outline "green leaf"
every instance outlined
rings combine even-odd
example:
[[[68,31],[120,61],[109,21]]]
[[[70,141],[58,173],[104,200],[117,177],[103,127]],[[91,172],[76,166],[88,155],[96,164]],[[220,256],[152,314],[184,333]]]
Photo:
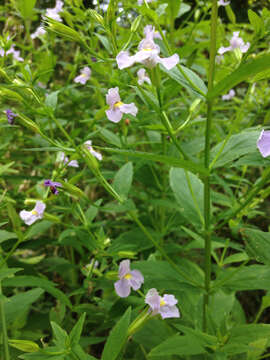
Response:
[[[13,276],[16,272],[23,270],[22,268],[2,268],[4,269],[0,269],[0,281],[1,281],[6,278]]]
[[[18,2],[18,6],[21,16],[26,20],[27,18],[27,20],[32,18],[34,13],[34,7],[36,3],[36,0],[19,0]]]
[[[62,302],[70,308],[72,308],[71,302],[63,292],[56,288],[54,283],[48,280],[33,276],[16,276],[16,277],[4,280],[3,285],[6,286],[16,287],[37,286],[42,288],[60,301]]]
[[[257,147],[256,144],[260,134],[260,130],[248,130],[248,129],[241,133],[231,136],[230,138],[224,147],[222,151],[214,165],[214,169],[228,164],[239,158],[244,155],[257,151]],[[220,150],[223,145],[223,142],[221,142],[212,149],[210,154],[211,160],[215,159],[216,155],[218,154]]]
[[[19,316],[24,312],[28,310],[32,303],[36,301],[44,292],[44,290],[40,288],[36,288],[31,290],[20,293],[19,293],[8,298],[8,300],[4,304],[5,315],[7,324],[11,323]],[[0,330],[2,326],[1,322],[0,321]]]
[[[247,244],[247,251],[249,255],[254,257],[258,262],[261,262],[267,265],[270,265],[270,232],[264,232],[259,230],[251,229],[245,229],[244,232],[245,237]]]
[[[80,317],[78,321],[73,328],[70,333],[70,342],[72,347],[77,344],[79,343],[81,335],[83,329],[83,325],[85,320],[86,313],[83,313]]]
[[[193,174],[186,172],[182,169],[172,168],[170,171],[170,185],[172,189],[179,206],[179,210],[184,217],[191,223],[196,227],[201,227],[203,223],[203,185],[202,181]]]
[[[207,353],[203,346],[202,347],[196,337],[191,335],[185,336],[174,335],[153,349],[151,351],[148,355],[149,357],[162,356],[179,355],[184,356],[193,355],[197,355]]]
[[[119,169],[116,174],[114,178],[113,185],[113,187],[115,190],[121,197],[126,198],[128,197],[128,194],[130,190],[133,178],[133,167],[132,162],[128,162]]]
[[[115,360],[121,351],[127,339],[127,334],[130,321],[131,310],[130,306],[124,314],[111,331],[108,338],[103,351],[101,360]]]
[[[45,105],[52,109],[53,110],[55,110],[57,105],[58,100],[58,96],[59,90],[57,91],[55,91],[51,93],[46,97],[45,101]]]
[[[203,98],[203,96],[198,93],[190,84],[181,73],[177,67],[175,67],[171,70],[167,70],[164,66],[161,65],[160,67],[162,70],[164,72],[170,77],[182,86],[192,91],[198,97]],[[205,96],[207,92],[207,88],[203,81],[196,73],[182,65],[181,66],[181,67],[183,71],[186,75],[202,92]]]
[[[270,67],[270,54],[263,54],[265,55],[258,56],[254,59],[250,60],[245,63],[241,65],[233,72],[229,75],[223,79],[207,94],[207,98],[210,100],[222,94],[227,92],[238,84],[249,79],[250,78],[256,75],[269,69]]]
[[[102,148],[103,151],[106,151],[112,153],[118,154],[126,157],[139,158],[150,161],[159,162],[164,163],[168,165],[185,169],[190,171],[194,173],[198,173],[202,175],[207,175],[208,173],[207,169],[206,169],[202,166],[193,162],[180,159],[163,155],[158,155],[151,153],[141,152],[137,151],[125,150],[109,148]]]
[[[51,324],[53,332],[54,338],[54,342],[56,346],[58,346],[63,349],[67,348],[70,344],[69,337],[66,331],[62,329],[59,325],[52,321]]]
[[[17,238],[17,234],[12,232],[9,232],[4,230],[0,230],[0,243],[1,243],[7,240]]]

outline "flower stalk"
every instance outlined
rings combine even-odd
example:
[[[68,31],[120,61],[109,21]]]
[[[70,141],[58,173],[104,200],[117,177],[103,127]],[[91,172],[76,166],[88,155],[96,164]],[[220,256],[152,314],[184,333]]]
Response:
[[[211,214],[210,191],[211,193],[210,184],[210,177],[211,175],[209,170],[209,174],[205,177],[204,182],[204,228],[205,250],[205,291],[203,307],[203,330],[207,332],[207,310],[209,302],[210,285],[211,277]],[[218,13],[217,0],[212,1],[211,25],[210,48],[210,58],[208,80],[208,92],[212,91],[214,79],[215,66],[216,46],[217,19]],[[207,118],[205,134],[205,157],[204,164],[206,169],[210,170],[210,144],[211,130],[213,114],[213,100],[208,100],[207,105]]]

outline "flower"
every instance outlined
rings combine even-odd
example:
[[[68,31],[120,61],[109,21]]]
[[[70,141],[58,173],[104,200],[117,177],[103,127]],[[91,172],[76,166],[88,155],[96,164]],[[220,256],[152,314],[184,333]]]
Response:
[[[144,64],[147,68],[153,68],[157,63],[161,63],[167,70],[171,69],[179,63],[179,57],[177,53],[167,58],[159,58],[160,49],[158,45],[153,41],[153,38],[148,35],[148,37],[144,38],[140,43],[138,47],[139,51],[133,56],[130,56],[127,51],[122,51],[117,55],[116,59],[119,69],[123,69],[131,66],[135,63],[140,63]]]
[[[234,90],[232,89],[231,89],[228,94],[226,94],[222,96],[222,100],[227,101],[227,100],[231,100],[236,94]]]
[[[149,38],[153,40],[155,38],[162,39],[162,38],[159,32],[157,31],[155,31],[155,27],[151,25],[146,25],[144,28],[144,32],[145,38]]]
[[[8,109],[5,111],[7,118],[8,122],[11,126],[14,122],[14,117],[18,116],[17,115],[13,113],[10,109]]]
[[[89,79],[91,74],[91,69],[88,67],[84,67],[80,72],[82,73],[79,76],[75,77],[74,82],[76,83],[80,83],[84,85]]]
[[[51,18],[57,21],[62,22],[62,20],[59,14],[62,10],[63,5],[64,5],[62,1],[61,0],[57,0],[54,8],[47,8],[45,15],[46,16]]]
[[[92,141],[90,140],[87,141],[83,144],[85,144],[87,148],[93,156],[95,156],[100,162],[102,159],[102,155],[94,150],[92,146]]]
[[[138,110],[134,103],[128,104],[124,104],[121,100],[119,94],[119,88],[118,87],[109,89],[108,93],[106,96],[106,101],[107,103],[110,107],[110,109],[106,110],[106,114],[109,120],[113,122],[117,123],[121,120],[124,113],[127,114],[131,114],[135,117],[138,111]]]
[[[120,280],[117,281],[114,285],[116,293],[121,297],[125,297],[129,296],[131,287],[135,291],[139,289],[144,282],[144,278],[140,271],[136,270],[130,270],[130,260],[124,260],[120,262],[118,276]]]
[[[43,214],[46,207],[45,203],[44,203],[41,201],[37,201],[35,206],[33,210],[31,211],[22,210],[19,214],[21,219],[25,222],[26,225],[30,225],[32,224],[39,219],[41,219],[43,218]]]
[[[140,69],[140,71],[139,69],[137,73],[138,79],[138,84],[141,85],[145,82],[148,82],[146,83],[151,84],[151,82],[150,78],[146,75],[146,70],[144,69]]]
[[[50,179],[44,181],[44,186],[49,186],[51,190],[54,195],[56,195],[60,192],[57,189],[57,187],[62,187],[62,184],[58,182],[51,181]]]
[[[162,319],[168,318],[172,318],[174,317],[179,318],[180,316],[179,310],[176,306],[177,302],[178,302],[174,295],[171,295],[165,294],[162,298],[154,287],[147,292],[145,300],[145,303],[149,305],[152,311],[152,315],[155,315],[159,313],[161,315]]]
[[[63,163],[68,165],[66,166],[75,167],[79,167],[77,160],[71,160],[69,163],[69,160],[67,156],[65,156],[64,152],[60,152],[59,155],[59,160],[65,162]]]
[[[262,130],[260,134],[259,138],[257,142],[257,147],[259,150],[261,154],[264,158],[270,155],[270,131],[268,131]]]
[[[219,6],[226,6],[230,4],[230,1],[227,1],[227,2],[224,0],[219,0],[218,3]]]
[[[41,26],[40,25],[32,35],[31,33],[31,38],[34,39],[43,35],[46,33],[45,29]]]
[[[241,52],[242,53],[246,53],[248,50],[250,46],[250,43],[248,42],[247,41],[246,45],[241,37],[239,37],[239,31],[235,32],[233,32],[233,35],[230,41],[230,46],[228,47],[221,47],[218,51],[219,54],[222,55],[227,52],[230,51],[232,51],[238,48]]]

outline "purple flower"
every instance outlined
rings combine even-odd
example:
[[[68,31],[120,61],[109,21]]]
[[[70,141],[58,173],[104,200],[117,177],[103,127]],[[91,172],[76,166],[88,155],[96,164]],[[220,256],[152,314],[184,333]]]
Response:
[[[31,38],[34,39],[43,35],[46,33],[45,29],[41,26],[40,25],[32,35],[31,33]]]
[[[108,93],[106,96],[106,101],[110,108],[109,110],[106,110],[106,114],[109,120],[113,122],[117,123],[121,120],[124,113],[127,114],[131,114],[135,117],[138,111],[138,110],[134,103],[128,104],[124,104],[121,100],[119,94],[119,88],[117,87],[109,89]]]
[[[79,76],[75,77],[74,82],[76,83],[80,83],[84,85],[89,79],[91,75],[91,69],[88,67],[84,67],[80,72],[82,73]]]
[[[157,63],[161,63],[167,70],[171,69],[179,63],[179,55],[175,54],[167,58],[160,58],[159,56],[160,50],[159,46],[152,40],[154,39],[149,36],[143,39],[140,43],[138,47],[139,51],[133,56],[130,56],[128,52],[122,51],[117,55],[116,59],[119,69],[123,69],[131,66],[135,63],[140,63],[144,64],[147,68],[153,68]]]
[[[64,152],[60,152],[59,155],[59,160],[63,162],[65,162],[63,163],[68,165],[66,166],[75,167],[79,167],[79,165],[77,161],[78,160],[74,160],[70,161],[69,160],[67,156],[65,156]]]
[[[89,151],[90,151],[90,153],[100,161],[102,160],[102,155],[94,150],[92,146],[92,142],[93,141],[89,140],[84,143]]]
[[[227,2],[224,0],[219,0],[218,3],[219,6],[226,6],[230,4],[230,1],[227,1]]]
[[[159,313],[161,315],[162,319],[168,318],[172,318],[174,317],[179,318],[180,316],[179,310],[176,306],[177,302],[178,302],[174,295],[171,295],[165,294],[162,298],[154,287],[147,292],[145,300],[145,303],[149,305],[152,311],[152,315],[155,315]]]
[[[7,118],[8,122],[11,126],[14,122],[14,117],[18,116],[17,115],[13,113],[10,109],[8,109],[5,111]]]
[[[44,181],[44,186],[46,186],[50,187],[51,190],[54,195],[56,195],[60,192],[57,189],[57,187],[62,187],[62,184],[58,182],[51,181],[50,179]]]
[[[227,52],[230,51],[232,51],[238,48],[241,52],[242,53],[246,53],[248,50],[250,46],[250,43],[248,42],[247,41],[246,45],[241,37],[239,37],[239,31],[235,32],[233,32],[233,35],[230,41],[230,46],[228,47],[221,47],[218,51],[219,54],[222,55]]]
[[[64,3],[63,5],[63,1],[59,0],[57,0],[54,8],[47,8],[46,13],[45,15],[57,21],[62,22],[62,20],[59,14],[62,10]]]
[[[144,28],[144,34],[146,39],[150,39],[149,38],[153,40],[155,38],[161,39],[162,41],[162,38],[159,32],[157,31],[155,31],[155,27],[151,25],[146,25]]]
[[[222,96],[222,100],[227,101],[227,100],[231,100],[236,94],[234,90],[232,89],[231,89],[228,94],[226,94]]]
[[[136,270],[130,270],[130,260],[124,260],[120,262],[118,276],[120,280],[117,281],[114,285],[116,293],[121,297],[125,297],[129,296],[131,289],[135,290],[135,291],[139,289],[144,282],[144,278],[140,271]]]
[[[270,131],[268,131],[262,130],[258,140],[257,142],[257,146],[261,154],[264,158],[270,155]]]
[[[146,83],[151,84],[151,82],[150,78],[146,75],[146,70],[144,69],[140,69],[140,71],[139,69],[137,73],[138,79],[138,84],[141,85],[145,82],[148,82]]]
[[[39,219],[41,219],[43,218],[43,214],[46,207],[45,203],[44,203],[41,201],[37,201],[35,206],[33,210],[31,211],[22,210],[19,214],[21,219],[25,222],[26,225],[30,225],[32,224]]]

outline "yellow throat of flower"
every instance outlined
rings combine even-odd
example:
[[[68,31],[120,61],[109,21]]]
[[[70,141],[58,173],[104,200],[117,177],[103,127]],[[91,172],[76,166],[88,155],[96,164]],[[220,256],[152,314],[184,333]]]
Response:
[[[123,105],[123,102],[120,101],[114,104],[115,109],[116,108],[121,107],[119,106]]]
[[[166,305],[166,303],[162,298],[160,301],[160,307],[162,307]]]
[[[124,278],[127,279],[127,280],[132,278],[132,275],[129,273],[125,275]]]

